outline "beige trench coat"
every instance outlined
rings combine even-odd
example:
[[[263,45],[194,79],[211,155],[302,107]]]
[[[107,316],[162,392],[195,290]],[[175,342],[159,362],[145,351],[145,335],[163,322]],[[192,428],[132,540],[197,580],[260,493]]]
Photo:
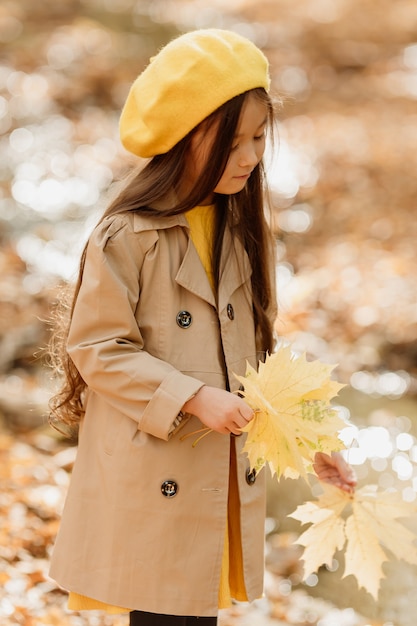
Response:
[[[50,576],[67,589],[116,606],[167,614],[208,616],[217,614],[219,584],[227,514],[230,444],[234,439],[237,449],[244,575],[249,600],[262,596],[265,497],[264,472],[259,473],[254,483],[247,479],[248,461],[242,451],[244,436],[233,438],[212,432],[193,447],[196,436],[181,438],[203,426],[195,416],[188,416],[188,422],[178,432],[168,433],[182,406],[203,384],[235,390],[240,386],[232,373],[244,374],[247,362],[257,365],[250,291],[250,265],[244,249],[238,242],[224,261],[217,306],[199,255],[190,239],[186,217],[152,218],[133,213],[106,218],[95,230],[89,243],[84,275],[70,330],[68,350],[88,386],[85,416],[81,425],[77,457],[52,559]],[[230,246],[230,232],[225,233],[225,250]]]

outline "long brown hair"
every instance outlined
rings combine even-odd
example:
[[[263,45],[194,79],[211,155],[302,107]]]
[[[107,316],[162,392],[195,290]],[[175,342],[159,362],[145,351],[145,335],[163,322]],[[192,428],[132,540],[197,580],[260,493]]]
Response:
[[[130,211],[157,216],[169,216],[185,212],[204,202],[219,182],[227,164],[243,105],[250,93],[266,105],[268,113],[268,126],[272,128],[274,120],[274,107],[269,95],[261,88],[244,93],[227,102],[202,122],[205,131],[215,127],[215,139],[203,171],[185,197],[180,199],[175,206],[167,210],[151,208],[155,203],[177,188],[183,178],[187,165],[193,135],[201,126],[197,127],[167,153],[153,157],[140,172],[133,172],[122,189],[108,207],[100,221],[108,216]],[[262,352],[272,351],[273,333],[266,312],[272,301],[270,270],[272,249],[271,239],[264,212],[265,175],[262,160],[255,168],[243,190],[233,195],[215,194],[216,216],[212,255],[212,266],[216,290],[220,279],[220,265],[223,237],[227,225],[242,242],[247,252],[251,266],[252,303],[258,350]],[[63,423],[70,426],[78,423],[83,414],[83,394],[86,384],[66,351],[66,342],[70,320],[81,284],[88,242],[81,257],[78,279],[73,292],[72,303],[58,315],[58,323],[51,342],[51,365],[62,378],[62,387],[50,400],[51,424]],[[61,310],[64,301],[60,300]]]

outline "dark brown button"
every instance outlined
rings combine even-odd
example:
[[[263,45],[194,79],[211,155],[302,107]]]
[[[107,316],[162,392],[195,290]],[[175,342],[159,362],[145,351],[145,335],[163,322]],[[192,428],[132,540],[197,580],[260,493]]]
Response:
[[[234,311],[233,306],[229,303],[227,306],[227,315],[230,320],[234,320]]]
[[[178,486],[176,482],[172,480],[167,480],[162,483],[161,487],[161,491],[164,496],[168,498],[172,498],[173,497],[177,494],[178,490]]]
[[[246,472],[246,482],[251,486],[255,483],[256,479],[256,470],[254,469],[252,470],[251,471],[249,467]]]
[[[182,310],[177,314],[176,319],[177,324],[180,328],[187,329],[191,325],[192,321],[192,314],[185,310]]]

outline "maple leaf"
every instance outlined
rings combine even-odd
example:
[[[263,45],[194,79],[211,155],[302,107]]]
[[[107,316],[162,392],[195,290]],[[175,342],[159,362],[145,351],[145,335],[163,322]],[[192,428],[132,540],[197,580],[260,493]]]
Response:
[[[379,544],[377,536],[367,527],[366,518],[363,514],[363,510],[359,503],[354,503],[352,509],[352,515],[346,520],[345,531],[347,539],[347,543],[345,555],[345,563],[344,576],[351,575],[355,576],[359,585],[369,591],[374,598],[377,598],[380,582],[384,575],[382,567],[382,563],[387,560],[386,555]]]
[[[246,401],[255,411],[255,417],[242,430],[249,433],[243,451],[247,453],[251,469],[259,470],[268,463],[273,475],[295,478],[300,476],[307,478],[307,472],[313,472],[312,465],[316,451],[329,453],[345,448],[338,436],[338,432],[346,425],[331,407],[330,402],[344,385],[329,379],[334,366],[315,361],[307,361],[305,355],[296,357],[289,346],[282,346],[272,355],[268,355],[257,371],[248,364],[245,377],[235,376],[244,387],[243,395]]]
[[[331,565],[335,551],[342,549],[346,541],[344,530],[344,520],[340,517],[342,512],[349,500],[349,495],[339,490],[341,494],[329,490],[320,502],[321,506],[314,502],[308,502],[300,506],[289,516],[304,523],[312,523],[311,527],[302,533],[297,540],[297,544],[304,546],[303,558],[304,562],[304,574],[306,578],[324,564]]]
[[[417,565],[417,550],[410,550],[410,546],[415,538],[415,534],[398,521],[401,518],[408,518],[412,512],[417,512],[417,506],[405,502],[400,498],[396,492],[389,492],[384,494],[384,499],[378,498],[378,493],[369,485],[367,489],[363,488],[360,502],[364,521],[378,539],[384,549],[391,553],[393,552],[396,557]],[[392,521],[387,525],[384,521],[388,519]]]
[[[304,547],[302,558],[304,562],[304,577],[308,576],[324,564],[330,565],[335,551],[345,548],[345,563],[344,576],[352,575],[356,578],[359,585],[365,589],[376,599],[378,594],[380,582],[384,575],[382,564],[388,560],[387,552],[412,564],[417,564],[416,535],[397,520],[406,518],[417,512],[415,505],[403,501],[397,492],[379,492],[376,486],[372,485],[364,487],[352,494],[348,494],[330,484],[322,483],[323,493],[316,501],[300,505],[290,516],[304,524],[311,523],[310,527],[300,535],[296,542]]]
[[[324,519],[318,524],[304,532],[297,542],[300,545],[304,546],[303,559],[305,563],[304,568],[304,574],[305,578],[317,571],[320,566],[324,564],[330,567],[332,564],[334,554],[337,550],[341,550],[345,544],[346,538],[344,532],[344,521],[333,513]]]

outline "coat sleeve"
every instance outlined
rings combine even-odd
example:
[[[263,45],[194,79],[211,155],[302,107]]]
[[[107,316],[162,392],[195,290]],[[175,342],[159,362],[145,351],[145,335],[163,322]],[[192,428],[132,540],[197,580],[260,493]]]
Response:
[[[137,422],[139,429],[162,439],[168,440],[174,422],[183,404],[204,385],[201,381],[183,374],[168,363],[148,354],[135,315],[140,295],[140,272],[145,254],[158,242],[158,234],[155,230],[136,234],[123,217],[117,216],[103,221],[92,234],[87,247],[85,265],[79,293],[75,304],[68,337],[67,351],[90,390],[102,396],[108,404]]]

